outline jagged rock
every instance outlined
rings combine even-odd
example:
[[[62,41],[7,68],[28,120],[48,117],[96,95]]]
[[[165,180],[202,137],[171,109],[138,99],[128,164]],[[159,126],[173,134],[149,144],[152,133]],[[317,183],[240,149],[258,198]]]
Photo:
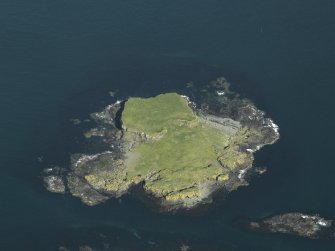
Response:
[[[62,177],[54,175],[51,175],[43,177],[44,185],[48,191],[56,193],[65,193],[66,188]]]
[[[317,239],[323,237],[333,238],[332,237],[334,233],[332,226],[332,220],[327,220],[323,218],[317,214],[313,215],[309,215],[300,213],[293,212],[295,213],[289,213],[277,215],[261,219],[254,220],[248,221],[244,221],[242,225],[248,229],[254,231],[258,232],[279,233],[286,234],[295,235],[312,239]]]
[[[54,166],[54,167],[47,168],[43,170],[44,175],[43,180],[44,185],[47,190],[51,192],[58,193],[65,193],[66,189],[66,187],[63,176],[64,170],[65,169],[58,166]]]

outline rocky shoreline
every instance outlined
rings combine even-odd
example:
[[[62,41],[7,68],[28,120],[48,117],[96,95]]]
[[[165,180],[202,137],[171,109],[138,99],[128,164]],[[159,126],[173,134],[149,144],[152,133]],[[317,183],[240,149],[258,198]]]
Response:
[[[135,186],[140,186],[150,199],[155,200],[163,211],[172,211],[193,208],[203,203],[210,203],[212,194],[219,190],[232,191],[243,185],[247,185],[245,174],[252,168],[253,160],[253,153],[266,145],[275,143],[279,138],[278,126],[269,118],[265,118],[265,113],[257,108],[249,100],[240,98],[238,94],[233,93],[229,88],[229,84],[223,77],[211,82],[206,91],[202,89],[197,95],[199,99],[191,102],[187,96],[183,96],[188,102],[195,114],[213,127],[218,127],[234,135],[230,144],[225,151],[243,155],[242,160],[229,163],[220,163],[224,167],[229,164],[225,175],[230,178],[223,183],[219,180],[206,183],[204,188],[206,192],[201,199],[197,196],[168,201],[164,194],[164,198],[145,190],[145,182],[159,179],[159,173],[150,173],[144,178],[127,179],[128,170],[125,163],[129,163],[129,151],[142,142],[150,140],[147,134],[139,133],[134,134],[125,133],[125,129],[120,127],[122,123],[120,114],[123,110],[124,102],[119,101],[114,104],[108,106],[102,111],[90,115],[97,122],[97,127],[92,129],[84,135],[88,138],[94,137],[98,138],[110,146],[108,150],[101,153],[90,155],[76,154],[71,157],[71,163],[69,168],[49,168],[45,171],[44,180],[45,187],[51,192],[62,193],[68,192],[81,199],[83,203],[92,206],[113,198],[117,198],[128,192]],[[96,174],[104,172],[104,180],[97,180]]]
[[[333,239],[335,238],[335,229],[333,225],[333,220],[328,220],[324,218],[317,214],[305,214],[297,212],[290,213],[280,214],[272,216],[259,219],[246,220],[242,220],[238,222],[241,227],[250,231],[264,233],[275,233],[293,235],[307,238],[312,239],[318,239],[322,238]]]

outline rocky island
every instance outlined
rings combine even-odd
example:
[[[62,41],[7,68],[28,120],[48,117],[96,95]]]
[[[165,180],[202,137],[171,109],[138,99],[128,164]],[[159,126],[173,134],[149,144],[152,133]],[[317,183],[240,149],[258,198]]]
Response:
[[[140,189],[146,197],[155,200],[162,210],[188,209],[204,203],[209,203],[214,192],[222,190],[231,191],[242,185],[247,184],[244,178],[245,173],[253,167],[253,153],[265,145],[272,144],[279,138],[278,128],[271,119],[265,117],[265,113],[257,109],[251,101],[241,98],[229,89],[229,84],[223,77],[211,82],[207,89],[202,89],[198,99],[192,100],[183,94],[173,92],[160,94],[156,96],[147,98],[131,97],[108,106],[103,111],[91,115],[99,126],[84,134],[88,137],[99,137],[109,144],[109,150],[91,155],[77,154],[73,155],[70,168],[61,172],[50,169],[44,179],[47,189],[54,192],[63,192],[68,191],[74,196],[79,197],[86,205],[95,205],[113,197],[117,198],[131,191],[135,187]]]
[[[335,232],[333,224],[333,220],[328,220],[324,218],[317,214],[311,215],[297,212],[288,213],[280,214],[260,219],[241,221],[240,224],[246,229],[257,232],[270,233],[278,233],[285,234],[294,235],[311,239],[327,238],[331,239],[335,239]]]

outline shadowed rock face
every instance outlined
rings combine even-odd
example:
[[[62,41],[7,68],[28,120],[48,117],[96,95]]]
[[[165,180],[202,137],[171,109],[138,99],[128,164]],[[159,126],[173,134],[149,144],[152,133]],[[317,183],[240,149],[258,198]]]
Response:
[[[308,215],[300,213],[285,213],[287,214],[282,214],[257,220],[245,221],[242,222],[242,226],[252,231],[270,233],[278,233],[294,235],[308,238],[312,239],[325,238],[334,238],[334,228],[332,225],[333,220],[327,220],[318,215]]]
[[[187,209],[211,201],[211,195],[220,189],[231,191],[246,183],[243,178],[246,171],[252,167],[253,159],[253,153],[265,145],[274,143],[279,137],[278,127],[248,100],[240,98],[229,90],[229,85],[224,78],[220,78],[210,84],[207,90],[202,90],[197,101],[192,101],[186,96],[175,93],[166,93],[150,98],[133,98],[107,106],[103,111],[91,115],[97,123],[98,127],[91,130],[85,134],[87,138],[98,137],[110,145],[110,149],[104,152],[93,155],[72,155],[72,163],[68,171],[58,175],[53,174],[45,177],[46,188],[51,187],[59,180],[66,179],[66,186],[72,195],[79,197],[86,205],[94,205],[102,202],[112,197],[119,197],[128,192],[134,186],[140,187],[143,192],[156,200],[163,210]],[[54,192],[58,189],[48,189]]]

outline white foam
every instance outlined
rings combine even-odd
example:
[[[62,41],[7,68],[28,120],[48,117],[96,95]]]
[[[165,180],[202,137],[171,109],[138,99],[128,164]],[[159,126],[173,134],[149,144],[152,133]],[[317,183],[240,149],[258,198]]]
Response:
[[[238,178],[241,180],[243,180],[244,177],[246,173],[249,168],[247,168],[239,170]]]
[[[191,101],[189,97],[185,95],[179,95],[186,100],[189,106],[193,107],[194,109],[196,106],[196,104],[195,103]]]
[[[253,153],[259,150],[262,146],[263,145],[258,145],[258,147],[257,145],[255,149],[251,149],[249,148],[245,150],[248,152]]]
[[[326,227],[327,225],[328,227],[328,222],[324,221],[326,220],[320,219],[317,223],[318,225]]]
[[[271,119],[269,119],[269,123],[270,125],[269,126],[274,129],[274,130],[278,135],[279,131],[279,126],[274,123]]]
[[[102,155],[112,153],[111,151],[106,151],[98,154],[90,155],[86,155],[82,156],[78,159],[74,165],[75,165],[76,168],[79,164],[84,163],[88,161],[93,160]]]

